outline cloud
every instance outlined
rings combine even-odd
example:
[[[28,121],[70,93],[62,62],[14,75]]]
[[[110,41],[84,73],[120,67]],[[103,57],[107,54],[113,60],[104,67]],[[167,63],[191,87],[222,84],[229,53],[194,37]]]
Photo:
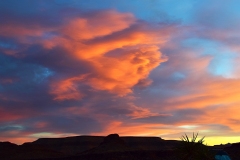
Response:
[[[167,60],[159,50],[161,45],[163,45],[167,40],[170,34],[174,31],[174,27],[162,26],[157,27],[148,25],[145,22],[137,21],[131,13],[121,13],[111,10],[113,11],[102,11],[75,17],[65,20],[65,23],[57,27],[47,27],[37,23],[36,25],[32,24],[32,28],[22,23],[13,25],[10,21],[1,27],[4,29],[4,34],[1,33],[2,36],[11,37],[18,37],[18,41],[26,46],[23,49],[29,52],[28,46],[35,45],[42,45],[45,51],[57,50],[55,48],[61,48],[65,50],[65,55],[78,59],[80,64],[82,62],[87,64],[91,68],[91,72],[84,78],[80,78],[82,77],[81,73],[76,74],[56,82],[52,82],[49,93],[55,96],[55,100],[77,99],[81,99],[83,95],[77,87],[76,83],[80,83],[79,78],[81,82],[97,90],[102,90],[122,96],[132,93],[131,88],[142,82],[149,82],[144,84],[149,84],[150,80],[147,80],[149,73],[161,63]],[[10,55],[18,56],[24,51],[15,49]],[[32,56],[25,52],[23,56],[26,58]],[[4,52],[7,54],[10,52]]]
[[[107,125],[106,121],[115,121],[116,117],[120,122],[123,118],[128,119],[135,119],[160,115],[160,113],[154,113],[149,109],[143,107],[139,107],[131,103],[134,97],[129,95],[135,86],[140,88],[150,86],[152,81],[148,77],[151,71],[168,59],[160,51],[161,47],[165,44],[171,34],[176,31],[175,26],[163,25],[156,24],[152,25],[146,22],[138,20],[130,13],[122,13],[111,10],[109,11],[97,11],[83,14],[79,12],[63,16],[59,21],[62,22],[48,21],[55,16],[50,16],[48,20],[44,20],[45,14],[41,16],[33,15],[40,21],[34,20],[28,16],[25,17],[19,16],[20,20],[15,21],[16,15],[13,14],[9,15],[9,20],[0,27],[5,31],[0,33],[0,54],[4,67],[0,72],[0,91],[3,113],[8,116],[1,119],[1,125],[8,129],[2,137],[11,139],[18,134],[30,138],[44,135],[45,131],[50,134],[54,134],[59,135],[59,132],[63,132],[69,135],[77,133],[80,134],[97,132],[104,129],[103,125]],[[79,128],[74,125],[81,121],[81,125],[86,127]],[[11,106],[8,112],[5,111],[8,105]],[[22,126],[21,130],[12,126]]]
[[[237,54],[239,50],[237,29],[227,24],[225,27],[216,27],[219,21],[211,22],[211,17],[194,15],[198,21],[197,25],[179,27],[177,24],[167,23],[152,24],[138,19],[131,13],[123,13],[113,10],[108,10],[85,12],[75,8],[51,8],[56,4],[51,2],[50,8],[42,6],[37,2],[30,3],[38,3],[33,10],[20,14],[17,8],[13,11],[1,10],[1,14],[0,31],[0,126],[3,133],[0,138],[14,140],[18,142],[43,136],[48,136],[52,137],[65,135],[90,134],[104,135],[117,132],[122,135],[138,135],[167,136],[177,138],[184,132],[202,131],[208,136],[220,135],[218,136],[235,135],[240,132],[239,123],[239,81],[237,65],[239,61]],[[224,64],[218,59],[225,58],[223,52],[231,51],[232,58],[230,62],[236,64],[231,71],[234,76],[227,77],[223,74],[216,74],[212,66],[224,68]],[[215,133],[223,131],[223,134]]]
[[[162,126],[158,124],[140,124],[134,123],[136,124],[130,124],[124,123],[121,121],[113,121],[109,123],[108,123],[102,131],[98,132],[94,132],[91,134],[96,135],[106,135],[117,132],[120,136],[127,136],[131,135],[138,136],[151,136],[156,135],[164,131],[157,130],[159,131],[157,131],[151,128],[152,127]]]
[[[84,19],[75,20],[68,25],[64,26],[63,35],[66,34],[69,38],[58,37],[47,41],[54,44],[47,44],[47,47],[60,45],[65,47],[71,53],[79,59],[88,62],[93,68],[93,72],[86,79],[88,85],[98,90],[104,90],[123,96],[132,92],[131,88],[147,77],[152,69],[158,66],[162,62],[166,61],[166,58],[161,56],[159,45],[163,44],[167,39],[169,35],[158,29],[151,30],[142,23],[138,22],[133,25],[132,15],[128,14],[122,14],[111,11],[112,12],[101,13],[92,20]],[[105,15],[104,19],[112,24],[105,25],[97,19],[101,18]],[[83,35],[76,30],[83,30],[84,35]],[[172,31],[164,28],[161,30]],[[99,27],[102,29],[97,30],[95,29]],[[89,31],[84,32],[85,28]],[[95,26],[93,30],[91,26]],[[72,32],[67,32],[69,30]]]
[[[132,92],[131,88],[139,83],[144,81],[152,70],[157,67],[161,63],[167,60],[165,56],[164,58],[159,50],[161,45],[167,41],[168,37],[173,30],[173,28],[162,27],[153,29],[143,22],[139,22],[130,14],[125,14],[114,11],[106,11],[96,13],[87,17],[82,17],[71,20],[63,26],[55,29],[56,34],[49,38],[40,40],[36,42],[42,44],[44,48],[50,50],[57,47],[63,47],[68,52],[68,56],[77,58],[81,62],[83,61],[89,65],[92,69],[92,73],[84,78],[81,82],[86,84],[97,90],[103,90],[123,96]],[[70,92],[74,91],[74,93],[65,99],[72,99],[81,98],[81,93],[77,93],[77,88],[71,83],[71,79],[80,79],[81,75],[77,75],[71,77],[51,85],[53,87],[50,92],[52,95],[61,94],[66,94],[67,90]],[[68,82],[69,86],[63,89],[63,84]],[[64,96],[58,97],[58,96],[54,99],[64,100]],[[41,35],[46,34],[42,30]],[[63,91],[63,93],[58,92]]]
[[[10,111],[6,111],[2,108],[0,108],[0,112],[1,110],[0,115],[1,117],[0,122],[12,121],[15,120],[20,119],[24,117],[25,116],[18,113],[13,113]]]
[[[55,96],[54,100],[59,100],[57,101],[72,99],[78,100],[83,98],[84,95],[77,90],[78,87],[77,86],[78,83],[82,83],[80,82],[87,76],[83,75],[79,77],[75,77],[64,80],[59,82],[55,82],[51,85],[51,89],[50,93],[54,95]]]
[[[133,119],[137,119],[146,118],[160,116],[158,117],[172,116],[167,114],[154,113],[149,110],[150,109],[138,107],[133,104],[130,104],[131,108],[131,110],[132,112],[126,116],[130,116]]]
[[[110,35],[115,32],[123,30],[134,24],[136,20],[132,14],[130,13],[120,13],[113,10],[111,11],[104,11],[90,14],[83,17],[79,17],[72,19],[69,20],[68,24],[63,26],[60,30],[61,34],[76,41],[81,40],[88,40],[93,39],[97,37],[100,37]]]
[[[187,46],[183,43],[179,43],[178,36],[164,46],[162,50],[168,57],[168,61],[156,68],[149,76],[153,82],[151,85],[144,89],[144,93],[136,89],[134,96],[138,97],[134,104],[137,106],[142,107],[151,106],[151,111],[154,111],[158,113],[166,113],[170,115],[165,117],[157,116],[135,119],[134,122],[145,124],[154,124],[156,123],[164,125],[172,125],[171,129],[175,130],[176,136],[188,131],[190,132],[197,131],[202,132],[207,136],[219,135],[214,131],[220,130],[224,133],[218,136],[236,135],[239,131],[239,126],[236,125],[237,120],[239,120],[238,113],[239,115],[238,109],[239,101],[237,97],[239,97],[239,92],[238,88],[239,82],[239,78],[232,78],[216,75],[209,71],[209,66],[216,56],[204,54],[204,50],[198,48],[198,46]],[[200,126],[193,128],[187,128],[176,130],[176,126],[186,126]],[[213,126],[226,126],[217,128]],[[235,120],[229,120],[230,117]]]

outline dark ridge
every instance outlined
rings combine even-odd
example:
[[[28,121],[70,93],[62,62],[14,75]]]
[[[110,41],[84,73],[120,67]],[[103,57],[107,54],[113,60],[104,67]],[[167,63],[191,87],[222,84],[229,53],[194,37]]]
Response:
[[[158,159],[167,160],[174,160],[178,159],[178,154],[175,150],[177,146],[184,142],[173,140],[164,140],[158,137],[121,137],[117,134],[111,134],[105,137],[101,136],[81,136],[58,138],[41,138],[33,142],[24,143],[23,145],[18,145],[8,142],[0,142],[0,160],[28,160],[30,159],[35,160],[160,160]],[[232,160],[239,160],[240,155],[240,143],[235,143],[230,146],[223,149],[228,153]],[[209,147],[213,152],[213,156],[217,150],[214,150],[214,147]]]
[[[232,145],[228,148],[239,148],[240,150],[240,143],[235,143],[231,144]]]
[[[73,136],[75,137],[56,138],[41,138],[31,143],[32,144],[36,145],[53,150],[55,150],[63,153],[67,155],[73,155],[98,146],[103,140],[105,138],[102,136]]]
[[[8,148],[13,148],[19,146],[15,144],[10,142],[0,142],[0,147],[1,149]]]

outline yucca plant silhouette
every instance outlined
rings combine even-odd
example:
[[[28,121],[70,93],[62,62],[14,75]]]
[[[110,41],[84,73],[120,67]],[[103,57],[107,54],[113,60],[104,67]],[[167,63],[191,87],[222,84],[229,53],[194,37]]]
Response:
[[[210,160],[210,154],[208,150],[207,146],[203,145],[205,136],[197,140],[198,136],[198,133],[196,134],[193,133],[191,140],[187,135],[188,134],[183,135],[180,139],[182,140],[182,143],[178,146],[177,151],[179,152],[180,158],[180,159],[185,160]]]

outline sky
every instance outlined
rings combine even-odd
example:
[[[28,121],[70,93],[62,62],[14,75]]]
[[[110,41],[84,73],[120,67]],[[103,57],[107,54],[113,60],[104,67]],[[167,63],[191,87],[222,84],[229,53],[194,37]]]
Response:
[[[236,0],[125,0],[21,0],[1,0],[0,5],[0,141],[10,141],[17,144],[33,141],[42,137],[61,137],[81,135],[98,135],[105,136],[112,133],[117,133],[121,136],[156,136],[166,139],[174,139],[179,140],[185,133],[191,137],[192,132],[199,133],[199,137],[206,136],[205,143],[209,145],[240,142],[240,66],[240,31],[240,1]]]

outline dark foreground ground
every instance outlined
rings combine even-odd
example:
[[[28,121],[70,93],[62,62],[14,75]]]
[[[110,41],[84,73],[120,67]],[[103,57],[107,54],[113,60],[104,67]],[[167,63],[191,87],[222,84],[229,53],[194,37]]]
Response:
[[[117,135],[112,135],[107,137],[95,136],[83,136],[60,138],[42,138],[30,143],[26,143],[22,145],[18,145],[7,142],[0,142],[0,160],[66,160],[178,160],[179,158],[178,152],[176,152],[176,147],[183,142],[171,140],[164,140],[158,137],[120,137]],[[240,160],[240,143],[236,143],[229,147],[223,149],[227,151],[232,160]],[[211,151],[213,160],[217,151],[212,147],[208,147]]]

